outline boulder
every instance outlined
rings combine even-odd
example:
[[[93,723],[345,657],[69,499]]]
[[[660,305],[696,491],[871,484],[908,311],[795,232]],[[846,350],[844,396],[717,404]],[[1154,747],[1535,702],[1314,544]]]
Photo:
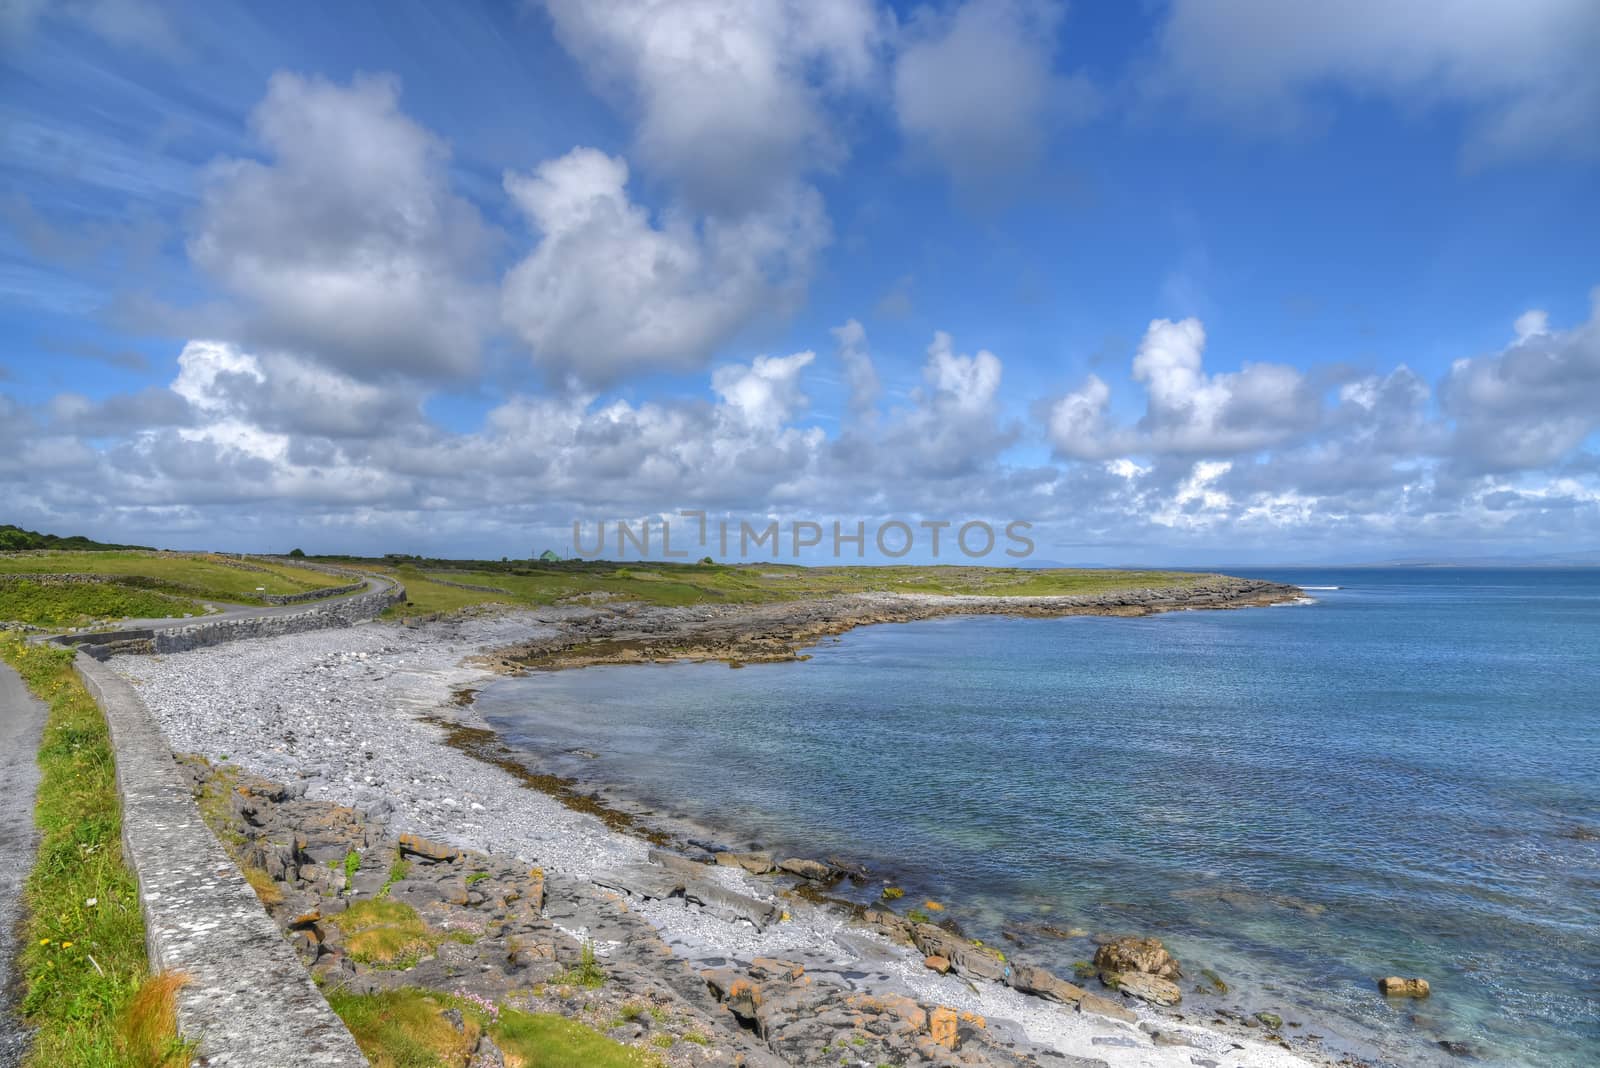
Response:
[[[1077,1003],[1078,1012],[1098,1015],[1131,1023],[1137,1022],[1137,1015],[1121,1005],[1092,993],[1085,992]]]
[[[1428,980],[1421,978],[1405,978],[1392,976],[1383,978],[1378,981],[1379,990],[1387,997],[1427,998],[1430,994],[1430,986]]]
[[[1168,1006],[1179,1004],[1182,996],[1179,988],[1173,981],[1156,976],[1135,972],[1125,972],[1116,974],[1116,988],[1124,993],[1153,1004]]]
[[[803,858],[789,858],[780,862],[777,866],[779,870],[808,880],[826,882],[833,880],[836,876],[835,870],[825,863]]]
[[[1144,973],[1166,979],[1182,978],[1182,973],[1178,963],[1158,939],[1126,937],[1112,940],[1099,947],[1094,958],[1094,965],[1105,973]]]
[[[459,861],[462,855],[461,850],[414,834],[401,834],[399,838],[399,849],[402,854],[412,856],[430,863],[442,863]]]
[[[1076,1003],[1084,996],[1085,991],[1073,984],[1063,980],[1045,968],[1026,964],[1016,964],[1009,979],[1010,985],[1019,991],[1062,1003]]]
[[[717,852],[715,856],[716,863],[723,866],[738,867],[753,875],[763,875],[773,871],[775,866],[770,854],[763,852],[736,853],[732,852]]]
[[[951,969],[951,962],[947,958],[937,955],[930,955],[924,958],[924,964],[928,969],[933,970],[939,974],[947,974]]]
[[[959,1042],[959,1019],[955,1010],[944,1006],[937,1006],[929,1015],[929,1030],[934,1042],[952,1051],[956,1049]]]

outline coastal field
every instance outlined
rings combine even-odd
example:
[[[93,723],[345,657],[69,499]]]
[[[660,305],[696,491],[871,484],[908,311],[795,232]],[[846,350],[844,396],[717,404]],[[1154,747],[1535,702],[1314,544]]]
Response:
[[[40,627],[77,627],[129,618],[175,617],[205,613],[204,602],[262,604],[259,594],[286,595],[333,587],[344,581],[337,576],[276,561],[242,561],[222,555],[129,550],[0,552],[0,620]],[[103,582],[67,581],[68,576],[95,576]]]
[[[1190,572],[1099,569],[1035,569],[942,565],[807,567],[792,565],[590,561],[565,561],[549,563],[424,560],[398,562],[329,557],[325,562],[381,572],[405,584],[411,605],[393,610],[398,615],[452,611],[477,604],[500,603],[524,606],[629,600],[671,608],[702,604],[751,605],[804,600],[859,593],[891,593],[999,597],[1027,597],[1096,594],[1157,587],[1189,587],[1208,576]]]

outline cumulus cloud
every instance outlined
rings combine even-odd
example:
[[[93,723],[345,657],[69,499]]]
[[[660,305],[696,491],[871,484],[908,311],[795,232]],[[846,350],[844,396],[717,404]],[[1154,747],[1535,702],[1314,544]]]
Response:
[[[844,369],[845,381],[849,391],[849,406],[851,413],[860,416],[869,413],[873,408],[881,391],[881,383],[875,366],[867,347],[865,329],[857,319],[850,319],[844,324],[831,330],[836,342],[838,358]]]
[[[1110,388],[1098,376],[1090,375],[1084,385],[1058,399],[1047,410],[1050,438],[1060,455],[1080,459],[1099,459],[1129,453],[1226,455],[1265,448],[1316,428],[1322,404],[1315,388],[1299,370],[1283,365],[1247,362],[1239,371],[1209,374],[1203,368],[1206,333],[1198,318],[1176,321],[1162,319],[1151,321],[1132,363],[1132,378],[1145,386],[1148,408],[1136,427],[1118,427],[1109,423]]]
[[[506,396],[473,429],[446,429],[425,415],[422,388],[406,381],[372,382],[293,354],[196,339],[184,347],[168,387],[94,401],[69,393],[32,407],[0,394],[0,484],[16,515],[35,525],[84,530],[88,516],[123,530],[194,531],[255,545],[266,528],[290,543],[316,539],[379,550],[523,544],[534,529],[560,540],[572,520],[671,514],[681,507],[796,518],[946,517],[949,513],[1033,521],[1041,544],[1063,558],[1085,545],[1121,560],[1141,544],[1176,561],[1270,549],[1280,556],[1377,553],[1378,548],[1471,541],[1534,545],[1554,532],[1577,540],[1600,523],[1600,464],[1584,444],[1596,430],[1597,316],[1565,330],[1532,312],[1520,318],[1505,349],[1457,362],[1437,394],[1412,369],[1309,371],[1290,383],[1275,371],[1205,371],[1200,323],[1154,321],[1128,371],[1145,395],[1144,417],[1113,418],[1113,386],[1097,376],[1045,408],[1042,429],[1059,454],[1056,463],[1029,462],[1003,404],[1004,362],[988,349],[961,350],[949,334],[936,333],[923,355],[919,382],[900,402],[824,432],[805,385],[819,362],[810,350],[719,364],[700,397],[637,402],[574,391]],[[1306,381],[1326,384],[1315,413],[1291,433],[1279,407],[1307,393]],[[866,359],[866,332],[851,320],[834,338]]]
[[[1569,330],[1551,330],[1547,313],[1538,309],[1523,314],[1514,325],[1516,340],[1498,353],[1455,361],[1444,383],[1441,398],[1446,412],[1456,421],[1455,454],[1460,469],[1476,471],[1508,471],[1550,465],[1582,444],[1600,425],[1600,290],[1591,293],[1592,308],[1589,320]]]
[[[637,118],[636,151],[644,164],[671,179],[697,210],[714,214],[737,214],[764,207],[802,171],[832,167],[846,152],[824,114],[825,99],[861,88],[874,76],[880,19],[870,0],[696,0],[667,4],[646,0],[594,3],[583,0],[545,0],[558,37],[599,89],[619,99]]]
[[[205,178],[197,230],[189,244],[190,257],[243,302],[245,337],[267,346],[300,350],[355,373],[370,375],[393,371],[429,377],[467,374],[477,365],[480,336],[493,307],[472,278],[490,240],[476,210],[448,188],[448,146],[399,110],[399,82],[391,77],[358,77],[348,86],[282,72],[271,79],[266,97],[251,116],[251,129],[269,159],[221,159],[210,166]]]
[[[809,404],[808,398],[799,391],[799,373],[814,361],[815,353],[807,351],[784,357],[759,356],[749,365],[735,365],[718,368],[712,375],[711,386],[724,403],[748,426],[768,430],[775,430]]]
[[[813,256],[827,238],[828,228],[819,197],[809,188],[790,186],[780,206],[738,219],[706,219],[698,225],[683,214],[669,213],[658,224],[627,195],[628,168],[624,160],[581,147],[526,174],[506,174],[504,188],[539,236],[535,250],[508,272],[501,295],[504,319],[533,350],[536,361],[555,376],[604,385],[634,371],[702,367],[719,347],[757,314],[788,306],[803,292]]]
[[[962,185],[970,189],[1026,171],[1042,153],[1055,126],[1090,115],[1097,97],[1087,77],[1058,75],[1054,69],[1055,43],[1065,9],[1062,5],[1034,0],[968,0],[949,13],[922,9],[906,30],[906,39],[895,60],[893,83],[895,113],[903,135],[917,149],[928,152]]]
[[[1158,96],[1179,95],[1202,111],[1267,130],[1286,131],[1303,126],[1315,116],[1314,92],[1328,86],[1387,97],[1406,110],[1437,107],[1466,108],[1471,116],[1468,152],[1479,159],[1536,154],[1593,155],[1600,144],[1600,68],[1593,60],[1600,43],[1600,7],[1587,0],[1528,0],[1513,4],[1449,4],[1447,10],[1375,0],[1349,0],[1338,4],[1257,0],[1220,4],[1202,0],[1174,0],[1159,35],[1158,54],[1146,88]]]

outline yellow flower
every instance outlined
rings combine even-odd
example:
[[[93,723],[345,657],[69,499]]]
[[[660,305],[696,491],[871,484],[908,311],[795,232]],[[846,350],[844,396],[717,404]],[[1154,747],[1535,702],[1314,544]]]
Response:
[[[39,943],[41,945],[47,945],[51,943],[51,939],[47,938],[42,938]]]

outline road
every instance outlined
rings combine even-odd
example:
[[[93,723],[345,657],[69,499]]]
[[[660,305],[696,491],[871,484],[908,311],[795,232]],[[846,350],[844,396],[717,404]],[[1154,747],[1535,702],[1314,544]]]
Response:
[[[15,670],[0,662],[0,976],[5,984],[0,996],[0,1068],[14,1068],[21,1063],[27,1040],[14,1013],[20,989],[13,971],[21,916],[21,891],[35,855],[37,836],[33,819],[33,808],[40,775],[36,759],[46,715],[45,706],[31,695]]]

